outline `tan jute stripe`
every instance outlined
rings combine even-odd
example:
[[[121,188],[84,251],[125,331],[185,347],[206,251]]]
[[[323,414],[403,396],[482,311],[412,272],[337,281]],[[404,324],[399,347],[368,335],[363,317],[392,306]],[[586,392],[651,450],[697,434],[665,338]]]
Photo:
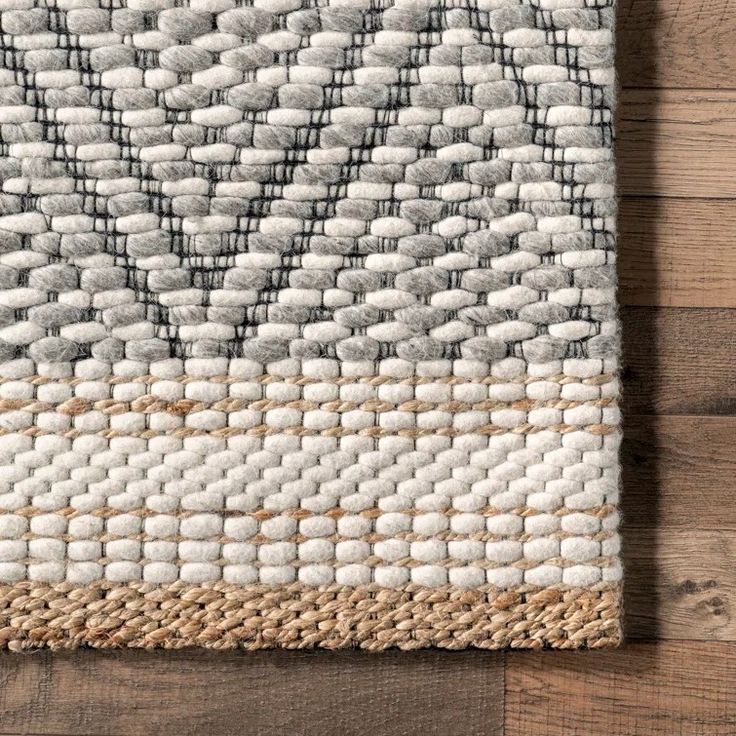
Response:
[[[602,408],[616,406],[616,399],[609,397],[585,401],[578,401],[566,399],[502,401],[491,399],[474,402],[459,401],[433,402],[415,399],[399,403],[378,399],[359,401],[336,400],[327,402],[305,400],[279,401],[271,399],[248,400],[231,397],[212,402],[184,399],[169,401],[147,394],[132,401],[108,399],[94,401],[76,397],[57,403],[32,399],[19,400],[11,399],[0,400],[0,414],[20,411],[33,414],[52,412],[66,416],[80,416],[93,411],[112,416],[128,413],[152,414],[163,412],[179,416],[186,416],[207,410],[228,414],[248,410],[264,412],[282,408],[294,409],[300,411],[324,411],[332,413],[343,413],[355,411],[365,411],[379,413],[399,411],[404,413],[486,411],[509,409],[524,411],[546,408],[561,410],[583,407]]]
[[[251,428],[227,427],[211,430],[182,427],[171,430],[158,430],[148,429],[130,432],[107,429],[92,432],[70,429],[59,431],[48,430],[34,425],[20,430],[0,429],[0,436],[12,435],[16,434],[30,437],[57,436],[73,439],[86,436],[96,436],[108,438],[129,437],[148,439],[163,436],[181,438],[208,436],[222,438],[241,436],[250,436],[259,437],[276,435],[336,437],[361,436],[377,438],[395,436],[414,438],[436,436],[456,437],[473,434],[487,436],[506,434],[524,435],[547,431],[563,434],[579,431],[584,431],[596,435],[606,435],[618,433],[619,427],[609,424],[593,424],[581,425],[562,423],[550,425],[538,425],[525,423],[512,427],[491,424],[487,424],[466,430],[453,427],[389,429],[373,426],[357,430],[346,427],[334,427],[322,430],[302,426],[274,427],[264,423]]]
[[[428,588],[412,585],[398,591],[370,586],[346,587],[335,585],[313,588],[297,584],[279,588],[214,583],[198,585],[101,582],[79,588],[67,582],[53,585],[26,581],[0,587],[0,649],[21,650],[42,647],[61,649],[88,646],[99,648],[178,648],[197,646],[218,649],[318,648],[331,649],[354,648],[376,651],[394,647],[405,650],[435,647],[450,649],[551,648],[560,649],[608,647],[620,643],[620,585],[602,584],[589,588],[541,588],[526,586],[506,591],[490,587],[469,590],[452,587]]]
[[[605,373],[583,378],[567,375],[562,373],[551,376],[532,376],[525,373],[517,376],[509,377],[490,376],[472,377],[450,375],[446,376],[410,376],[404,377],[384,376],[353,376],[319,377],[301,375],[291,376],[282,376],[266,374],[245,377],[222,375],[212,376],[182,375],[166,378],[149,374],[141,376],[110,375],[93,378],[76,376],[52,377],[35,375],[13,378],[0,376],[0,385],[11,382],[21,382],[36,385],[44,385],[49,383],[75,385],[91,382],[115,385],[130,383],[154,384],[160,381],[175,382],[185,384],[203,382],[225,384],[256,383],[265,385],[275,383],[284,383],[301,385],[322,384],[326,383],[340,385],[366,384],[375,386],[386,385],[421,385],[435,383],[458,385],[463,384],[481,384],[485,385],[508,384],[529,384],[542,381],[562,384],[580,383],[584,385],[603,385],[616,379],[615,373]]]

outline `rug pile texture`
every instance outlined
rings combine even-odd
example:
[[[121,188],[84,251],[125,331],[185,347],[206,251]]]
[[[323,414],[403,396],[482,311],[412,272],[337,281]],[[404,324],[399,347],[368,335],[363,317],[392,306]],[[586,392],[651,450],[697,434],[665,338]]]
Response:
[[[606,0],[0,0],[0,647],[311,647],[410,648],[599,647],[618,643],[621,569],[617,525],[619,423],[615,294],[615,181],[612,148],[614,1]]]

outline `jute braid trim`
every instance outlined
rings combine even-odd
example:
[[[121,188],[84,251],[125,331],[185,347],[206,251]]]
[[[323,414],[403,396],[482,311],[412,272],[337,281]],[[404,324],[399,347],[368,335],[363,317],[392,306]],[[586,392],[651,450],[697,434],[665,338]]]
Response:
[[[521,570],[530,570],[539,566],[539,560],[524,558],[514,561],[502,561],[482,559],[470,561],[449,556],[443,559],[433,562],[433,566],[450,570],[464,565],[478,570],[506,569],[515,568]],[[427,564],[425,560],[417,559],[408,556],[390,561],[392,568],[420,568]],[[545,558],[544,564],[564,569],[576,567],[580,564],[579,560],[565,558],[561,556]],[[617,556],[599,556],[586,559],[586,565],[604,568],[611,568],[617,561]],[[380,556],[369,555],[361,559],[360,564],[368,568],[386,567],[386,560]],[[311,567],[315,563],[311,560],[303,560],[297,557],[289,562],[290,566],[297,568]],[[223,567],[233,563],[226,558],[208,559],[209,564]],[[117,558],[102,555],[95,560],[99,565],[106,565],[115,562]],[[44,561],[30,556],[15,561],[25,564],[39,563]],[[334,569],[349,567],[352,563],[336,560],[330,563]],[[266,538],[256,538],[251,540],[251,544],[264,544],[274,541]],[[270,566],[259,560],[254,560],[249,563],[257,569]],[[181,567],[188,563],[188,560],[170,560],[169,564]],[[153,561],[143,556],[136,561],[144,567]],[[321,538],[331,542],[343,541],[341,537],[330,536]],[[610,537],[600,537],[596,535],[589,538],[593,541],[601,541]],[[300,541],[307,541],[306,537],[296,538]],[[392,539],[404,539],[398,535]],[[550,539],[559,539],[549,534]],[[135,539],[135,537],[127,537],[124,539]],[[105,540],[110,542],[115,540]]]
[[[223,517],[236,518],[241,517],[254,518],[259,521],[281,517],[299,520],[320,516],[338,519],[347,516],[358,516],[364,518],[375,519],[382,515],[381,509],[373,507],[354,513],[342,507],[332,507],[321,512],[317,512],[302,508],[291,508],[278,511],[261,508],[255,511],[236,509],[220,509],[217,513]],[[510,514],[526,517],[548,514],[558,517],[574,514],[584,514],[603,518],[615,512],[617,506],[610,504],[600,506],[593,506],[586,508],[570,508],[563,506],[550,512],[527,506],[520,506],[509,509],[503,509],[489,505],[476,510],[474,513],[487,517]],[[108,518],[122,515],[149,518],[163,515],[163,513],[152,508],[143,507],[122,509],[106,506],[93,509],[80,509],[70,506],[66,506],[53,511],[57,515],[70,519],[85,516]],[[49,514],[47,509],[31,505],[12,509],[14,515],[22,517],[31,517]],[[201,513],[197,510],[183,510],[174,512],[166,512],[166,515],[173,515],[179,518],[190,518]],[[415,508],[405,508],[400,512],[407,516],[419,516],[428,512]],[[442,513],[447,516],[454,516],[465,513],[455,508],[446,508]]]
[[[55,585],[26,582],[0,586],[0,649],[19,650],[36,648],[69,649],[84,646],[99,648],[178,648],[197,646],[219,649],[318,648],[331,649],[354,648],[377,651],[395,647],[406,650],[434,647],[450,649],[553,648],[557,649],[598,648],[618,645],[622,639],[619,621],[621,586],[605,583],[591,588],[540,588],[529,585],[505,591],[492,587],[467,590],[453,587],[427,588],[411,584],[400,591],[370,586],[346,587],[335,585],[312,588],[296,584],[281,588],[265,586],[236,586],[223,583],[158,586],[146,583],[120,584],[101,582],[79,588],[67,583]]]
[[[186,416],[206,410],[211,410],[227,414],[245,410],[264,411],[285,408],[307,411],[318,410],[337,413],[344,413],[358,410],[380,413],[394,411],[417,413],[432,411],[454,412],[469,411],[488,411],[504,409],[529,410],[544,408],[563,410],[582,407],[604,408],[618,405],[615,398],[603,398],[586,401],[577,401],[564,399],[503,401],[490,399],[472,403],[460,401],[434,402],[413,399],[399,403],[376,399],[362,402],[339,400],[321,403],[307,400],[279,401],[268,399],[248,400],[229,398],[214,402],[208,402],[186,399],[168,401],[149,395],[130,401],[107,399],[96,401],[74,398],[56,404],[33,399],[25,400],[0,400],[0,414],[18,411],[33,414],[52,412],[68,416],[79,416],[95,410],[110,416],[129,412],[145,414],[164,412],[181,416]]]
[[[540,535],[529,533],[496,534],[484,531],[468,533],[448,531],[425,534],[408,531],[398,531],[391,534],[372,533],[350,538],[354,540],[373,544],[379,542],[393,539],[413,542],[434,540],[449,541],[471,540],[476,541],[528,541],[539,538]],[[44,534],[29,532],[19,535],[17,539],[28,541],[41,539],[48,540],[60,540],[64,542],[89,541],[104,543],[127,539],[142,542],[162,541],[179,543],[191,539],[183,534],[157,535],[142,533],[119,534],[109,533],[91,533],[85,537],[72,534]],[[198,541],[207,541],[222,544],[248,542],[252,544],[266,544],[274,541],[271,537],[261,534],[255,534],[249,537],[235,537],[224,534],[218,534],[207,537],[200,537]],[[312,539],[309,535],[296,533],[278,538],[280,542],[302,543]],[[588,538],[593,541],[601,541],[617,537],[617,531],[603,531],[589,534]],[[545,538],[560,540],[578,537],[576,532],[558,531],[546,533]],[[336,533],[319,537],[335,544],[348,539],[343,535]]]
[[[182,374],[178,376],[164,377],[149,374],[140,376],[118,375],[109,375],[91,378],[78,376],[51,377],[36,375],[15,378],[0,377],[0,385],[20,382],[35,385],[57,384],[77,385],[91,381],[114,385],[130,383],[151,385],[161,381],[185,384],[196,383],[205,380],[209,383],[225,384],[254,383],[263,384],[284,383],[300,385],[322,384],[326,383],[338,385],[368,384],[373,386],[388,385],[422,385],[438,383],[455,385],[466,384],[494,385],[499,384],[528,384],[540,382],[563,384],[580,383],[587,386],[597,386],[609,383],[616,379],[616,374],[608,372],[585,378],[560,373],[550,376],[533,376],[525,373],[517,376],[505,377],[484,375],[479,377],[449,375],[443,376],[412,376],[402,377],[382,375],[376,376],[353,376],[319,377],[301,375],[285,376],[266,374],[251,376],[233,376],[225,375],[207,376]]]
[[[561,434],[579,431],[585,431],[595,435],[616,434],[619,430],[618,426],[609,424],[591,424],[581,425],[561,423],[550,425],[537,425],[526,423],[511,427],[503,426],[490,423],[466,430],[453,427],[389,429],[374,426],[358,430],[342,427],[333,427],[325,430],[311,429],[303,426],[275,427],[264,424],[249,428],[227,427],[214,430],[207,430],[183,427],[172,430],[161,431],[149,429],[139,431],[125,432],[108,429],[95,432],[85,432],[74,429],[59,431],[53,431],[34,426],[19,431],[0,429],[0,436],[13,435],[20,435],[33,437],[56,436],[72,439],[87,436],[96,436],[108,438],[125,437],[148,439],[156,437],[168,437],[183,438],[208,436],[222,438],[241,436],[262,437],[275,435],[337,437],[359,436],[377,438],[395,436],[414,438],[434,436],[457,437],[471,434],[489,436],[509,433],[525,435],[546,431],[557,432]]]

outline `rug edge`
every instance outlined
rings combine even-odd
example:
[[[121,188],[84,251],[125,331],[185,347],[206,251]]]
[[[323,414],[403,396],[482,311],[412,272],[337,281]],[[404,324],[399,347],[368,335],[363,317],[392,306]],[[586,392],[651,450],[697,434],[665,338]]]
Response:
[[[415,585],[401,590],[364,586],[352,588],[336,585],[312,588],[296,584],[281,589],[262,585],[238,586],[219,583],[196,585],[176,584],[161,586],[144,583],[99,583],[87,586],[25,582],[0,586],[0,650],[100,648],[173,649],[196,647],[216,649],[356,649],[379,651],[390,649],[410,650],[434,647],[446,649],[594,649],[618,646],[622,639],[621,614],[622,586],[618,583],[600,584],[591,588],[526,586],[504,591],[497,588],[465,589],[449,586],[430,588]]]

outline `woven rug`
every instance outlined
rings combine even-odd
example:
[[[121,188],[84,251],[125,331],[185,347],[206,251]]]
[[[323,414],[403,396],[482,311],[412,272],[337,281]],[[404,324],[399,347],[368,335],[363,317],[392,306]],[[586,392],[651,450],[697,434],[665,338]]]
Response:
[[[615,306],[615,181],[612,150],[614,0],[0,0],[0,551],[0,647],[242,647],[403,648],[602,647],[619,641],[617,326]]]

